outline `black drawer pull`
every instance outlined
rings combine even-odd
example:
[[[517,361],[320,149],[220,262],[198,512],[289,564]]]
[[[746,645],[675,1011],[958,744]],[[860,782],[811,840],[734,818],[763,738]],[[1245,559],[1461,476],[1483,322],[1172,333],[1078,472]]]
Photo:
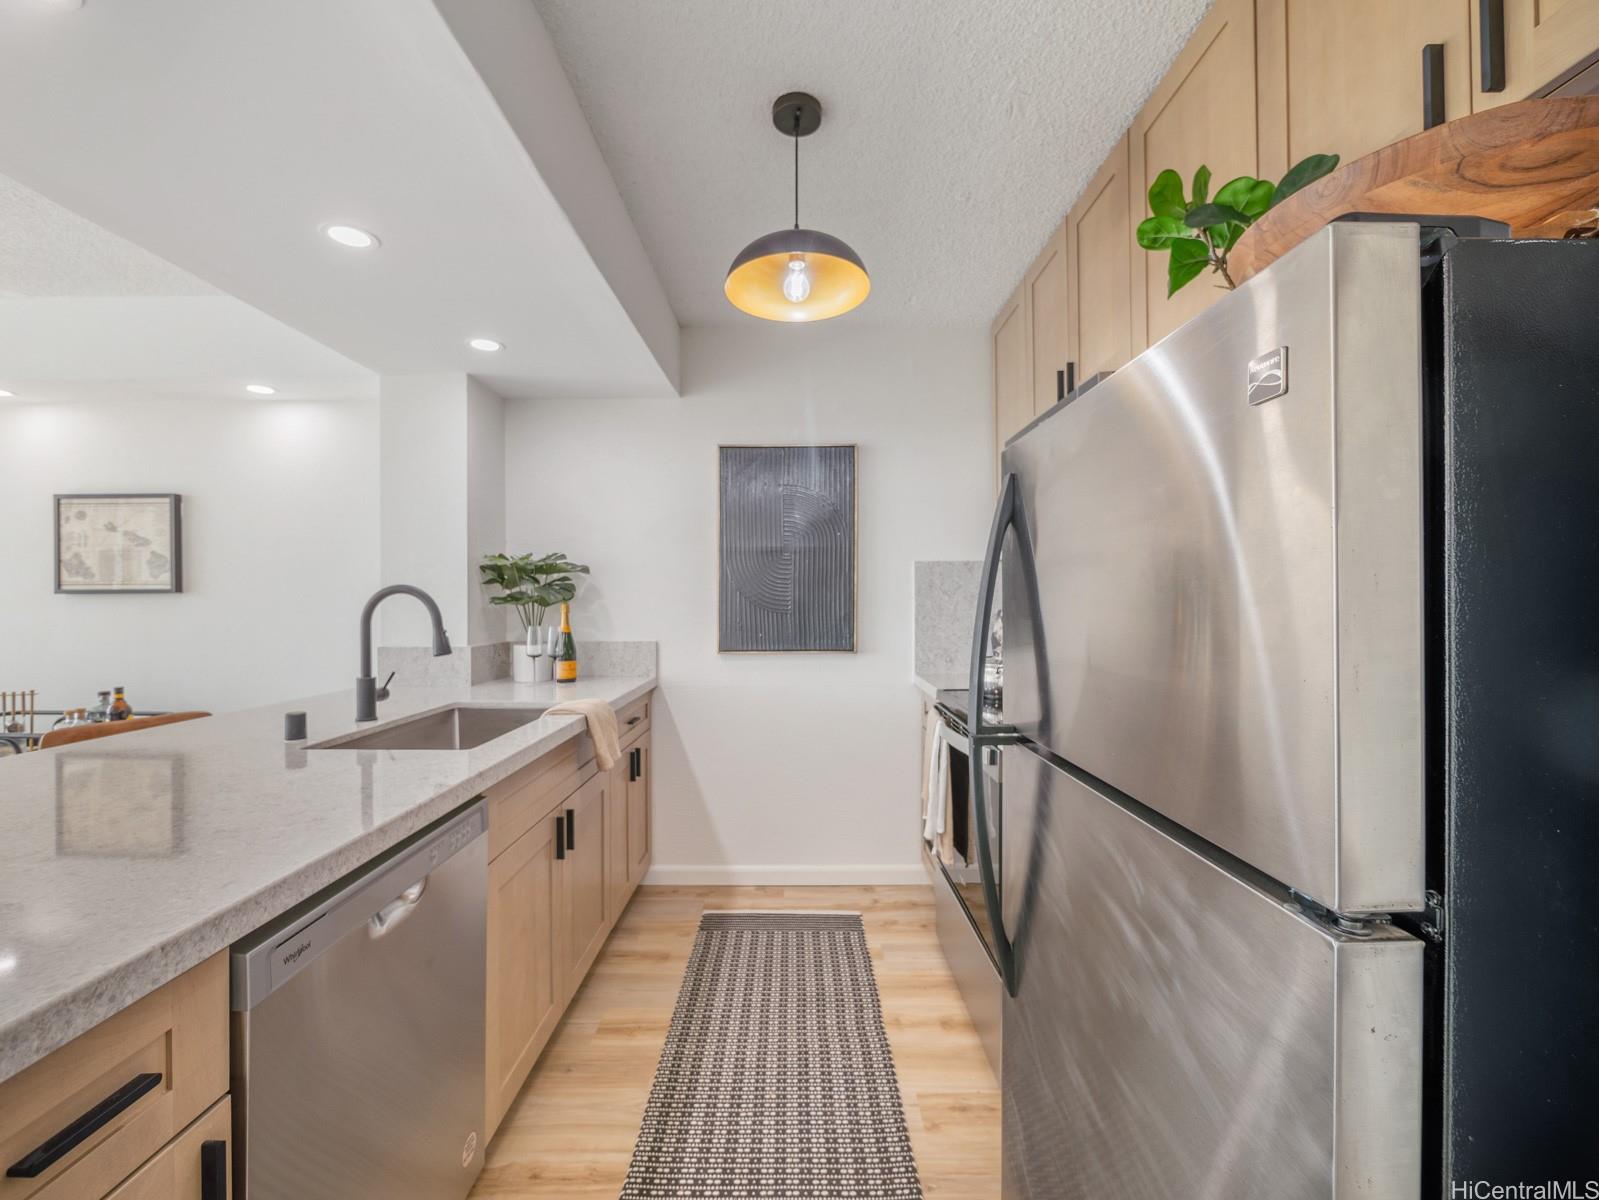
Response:
[[[558,815],[555,819],[555,856],[557,860],[565,860],[566,843],[564,831],[565,819]]]
[[[227,1200],[227,1143],[223,1140],[206,1140],[201,1145],[201,1200]]]
[[[565,844],[566,850],[571,851],[575,850],[575,815],[573,809],[569,808],[565,810],[566,815]]]
[[[1440,42],[1423,46],[1423,129],[1431,129],[1445,122],[1445,83],[1444,78],[1445,60],[1444,56],[1445,48]]]
[[[627,725],[630,727],[639,723],[642,719],[642,714],[634,716],[627,721]]]
[[[10,1178],[35,1178],[161,1083],[163,1076],[159,1073],[142,1073],[132,1079],[7,1169],[6,1176]]]
[[[1506,84],[1506,50],[1504,4],[1503,0],[1479,0],[1479,31],[1481,78],[1481,90],[1485,93],[1504,92]]]

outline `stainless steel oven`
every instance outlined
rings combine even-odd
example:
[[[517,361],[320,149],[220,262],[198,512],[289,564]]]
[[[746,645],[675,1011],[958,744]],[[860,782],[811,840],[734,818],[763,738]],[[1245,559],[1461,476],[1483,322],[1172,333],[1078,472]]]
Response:
[[[948,692],[939,694],[934,707],[942,723],[939,736],[947,746],[952,832],[950,856],[932,853],[932,880],[938,933],[941,945],[995,1072],[999,1072],[1001,1041],[1000,1021],[1003,994],[979,864],[977,838],[978,817],[970,787],[970,743],[966,718],[967,692]],[[1001,787],[1001,757],[995,748],[984,750],[983,770],[990,845],[997,860],[1003,855],[1003,807]]]

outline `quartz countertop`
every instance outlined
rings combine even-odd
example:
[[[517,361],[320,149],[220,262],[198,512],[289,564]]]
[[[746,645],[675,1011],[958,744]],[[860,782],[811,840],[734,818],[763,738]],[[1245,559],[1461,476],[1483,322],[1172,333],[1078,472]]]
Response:
[[[0,1081],[11,1076],[584,730],[579,716],[545,717],[473,749],[458,751],[312,749],[282,740],[284,712],[306,710],[310,745],[453,705],[548,706],[567,699],[598,697],[619,708],[655,688],[653,675],[590,679],[563,686],[497,680],[469,687],[395,688],[374,725],[355,726],[353,693],[347,690],[0,760]]]
[[[928,698],[936,698],[938,692],[952,690],[966,690],[969,686],[969,677],[963,673],[947,672],[943,673],[931,672],[918,672],[913,677],[914,686]]]

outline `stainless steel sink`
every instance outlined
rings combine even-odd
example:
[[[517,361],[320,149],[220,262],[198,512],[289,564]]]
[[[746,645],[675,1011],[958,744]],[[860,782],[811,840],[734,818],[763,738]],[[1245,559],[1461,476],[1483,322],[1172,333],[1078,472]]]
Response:
[[[349,735],[310,746],[315,749],[464,750],[481,745],[542,717],[547,709],[542,707],[490,708],[456,706],[423,715],[372,732]]]

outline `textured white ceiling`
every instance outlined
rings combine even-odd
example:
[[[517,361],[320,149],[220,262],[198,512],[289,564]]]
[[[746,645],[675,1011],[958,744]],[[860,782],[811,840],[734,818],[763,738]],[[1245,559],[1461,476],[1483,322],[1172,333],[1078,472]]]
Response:
[[[16,298],[197,296],[214,294],[214,289],[198,278],[0,174],[0,297]]]
[[[792,145],[771,128],[770,102],[787,90],[810,90],[825,108],[822,129],[801,144],[801,224],[844,238],[861,254],[873,279],[873,296],[849,319],[923,325],[987,322],[1138,109],[1210,4],[1208,0],[549,0],[536,0],[584,110],[681,322],[689,325],[749,320],[728,306],[720,286],[733,255],[754,237],[791,224]]]

